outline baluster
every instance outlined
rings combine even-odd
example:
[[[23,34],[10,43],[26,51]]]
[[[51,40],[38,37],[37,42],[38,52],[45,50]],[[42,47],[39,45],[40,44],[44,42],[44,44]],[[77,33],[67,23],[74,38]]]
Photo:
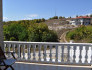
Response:
[[[10,52],[10,50],[11,44],[8,44],[8,52]],[[11,53],[8,53],[8,58],[12,57],[11,56]]]
[[[85,63],[87,63],[87,58],[88,58],[87,54],[88,50],[88,46],[85,46]]]
[[[18,44],[18,59],[20,59],[21,55],[20,50],[20,46],[22,45]]]
[[[91,67],[92,65],[92,45],[91,47]]]
[[[91,46],[89,46],[88,58],[88,61],[91,65]]]
[[[50,45],[50,53],[49,58],[50,56],[50,60],[52,63],[52,45]]]
[[[46,55],[47,57],[46,53],[47,45],[45,45],[44,48],[44,54],[43,52],[44,56],[44,61],[46,61]]]
[[[76,57],[76,53],[75,55],[76,51],[76,46],[73,46],[73,51],[74,49],[73,53],[74,51],[73,59],[73,63],[76,63],[75,59]]]
[[[36,51],[35,53],[36,45],[33,45],[33,59],[35,62],[36,59],[35,57],[36,53],[35,55]]]
[[[61,62],[64,62],[64,45],[62,45],[62,53],[61,58],[62,56]]]
[[[56,57],[55,55],[56,60],[54,61],[58,62],[58,45],[55,46],[56,50]]]
[[[79,46],[80,50],[79,61],[79,63],[82,63],[82,59],[81,61],[82,57],[82,53],[81,55],[83,46]]]
[[[29,43],[28,48],[28,60],[30,60],[31,56],[30,50],[31,46]]]
[[[70,46],[67,46],[68,50],[68,52],[67,59],[68,57],[67,61],[69,64],[70,60]]]
[[[38,57],[39,55],[39,61],[41,61],[41,45],[39,45],[39,52]]]
[[[15,53],[16,52],[15,49],[16,45],[14,43],[13,45],[13,49],[14,55],[16,58]]]
[[[4,52],[6,52],[6,44],[4,44]],[[6,56],[6,53],[5,54]]]
[[[27,45],[23,45],[23,59],[25,59],[25,46]]]

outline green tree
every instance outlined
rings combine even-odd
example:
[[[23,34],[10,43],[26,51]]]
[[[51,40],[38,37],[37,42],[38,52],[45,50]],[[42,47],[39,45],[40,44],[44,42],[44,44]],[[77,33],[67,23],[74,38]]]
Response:
[[[42,39],[43,42],[57,42],[58,40],[57,34],[55,32],[51,31],[47,32],[43,32]]]
[[[45,22],[45,19],[43,18],[40,20],[43,22]]]
[[[53,16],[55,17],[48,18],[51,19],[58,19],[58,16]]]
[[[92,14],[89,16],[92,17]]]
[[[62,16],[60,16],[59,19],[62,19]]]
[[[24,26],[20,24],[13,23],[8,26],[4,26],[4,39],[10,41],[8,40],[15,41],[25,41],[29,38],[26,37],[28,37],[27,33],[28,35],[27,30]]]
[[[58,38],[57,39],[57,35],[53,32],[55,31],[51,31],[49,30],[47,25],[43,23],[39,23],[41,24],[36,24],[30,25],[29,30],[29,35],[28,33],[29,37],[29,41],[36,42],[56,42]]]

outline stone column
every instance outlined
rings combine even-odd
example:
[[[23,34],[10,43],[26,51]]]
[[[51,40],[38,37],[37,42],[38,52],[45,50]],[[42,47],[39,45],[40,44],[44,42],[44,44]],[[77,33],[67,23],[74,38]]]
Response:
[[[3,20],[3,16],[2,13],[3,15],[2,10],[2,0],[0,0],[0,46],[3,50],[4,49],[3,36],[3,22],[2,24]]]

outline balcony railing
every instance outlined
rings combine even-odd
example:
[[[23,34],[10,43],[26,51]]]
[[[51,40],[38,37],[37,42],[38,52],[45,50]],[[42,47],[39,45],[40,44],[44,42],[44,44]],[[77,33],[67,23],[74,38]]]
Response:
[[[92,44],[90,43],[62,43],[46,42],[26,42],[10,41],[4,41],[4,51],[7,52],[7,51],[9,52],[11,51],[16,52],[15,55],[16,56],[18,61],[24,61],[31,62],[46,63],[66,64],[73,64],[78,65],[76,64],[81,65],[91,65],[92,63]],[[11,57],[10,54],[6,54],[6,56]]]

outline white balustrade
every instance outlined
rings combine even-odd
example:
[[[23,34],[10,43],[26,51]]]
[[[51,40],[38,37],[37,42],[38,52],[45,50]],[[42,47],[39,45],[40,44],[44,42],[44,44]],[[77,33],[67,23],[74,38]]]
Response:
[[[21,54],[20,51],[20,44],[18,44],[18,58],[20,59]]]
[[[23,44],[23,59],[25,59],[25,46],[27,45]]]
[[[39,52],[38,57],[39,55],[38,59],[39,57],[39,61],[41,61],[41,45],[38,45]]]
[[[44,56],[44,61],[46,61],[46,55],[47,57],[46,53],[47,45],[45,45],[44,48],[44,54],[43,52]]]
[[[55,46],[56,50],[56,55],[55,56],[56,60],[54,61],[58,62],[58,45]]]
[[[30,50],[31,46],[32,45],[28,44],[28,60],[30,60],[31,56]]]
[[[10,41],[4,41],[4,50],[5,52],[9,51],[8,52],[12,51],[15,52],[15,55],[19,61],[24,60],[32,62],[40,62],[45,63],[43,62],[48,63],[56,63],[60,64],[58,63],[63,64],[73,64],[77,65],[75,64],[86,65],[91,65],[92,63],[92,44],[90,43],[58,43],[52,42],[54,43],[42,42],[26,42]],[[9,57],[10,57],[10,53],[9,55],[5,54]]]
[[[33,59],[35,62],[36,58],[36,53],[35,48],[36,50],[36,44],[32,45],[33,47]]]
[[[61,58],[62,58],[61,62],[64,63],[64,45],[62,45],[61,49],[62,47],[62,52],[61,55],[62,53]]]
[[[52,62],[52,45],[50,45],[50,53],[49,58],[50,56],[50,62]]]

